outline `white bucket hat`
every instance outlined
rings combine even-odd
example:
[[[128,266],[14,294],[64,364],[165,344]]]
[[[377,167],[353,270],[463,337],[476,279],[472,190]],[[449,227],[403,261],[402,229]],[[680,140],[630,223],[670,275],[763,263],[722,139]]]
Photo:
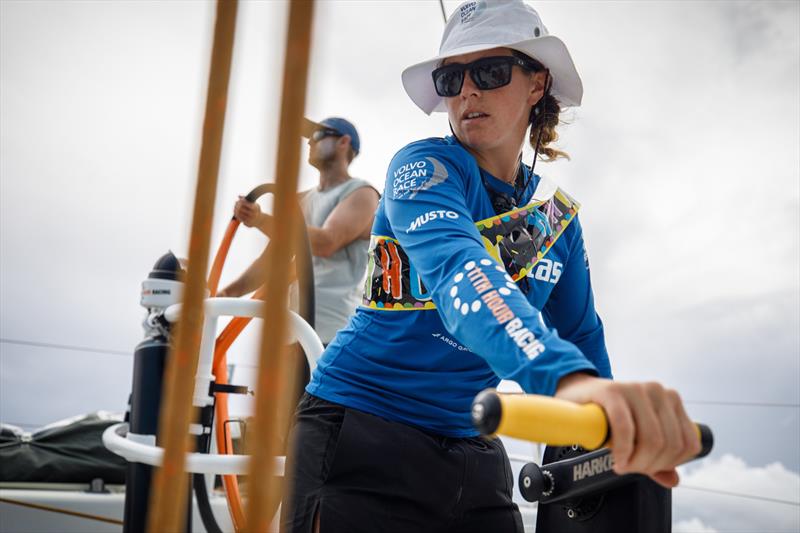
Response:
[[[427,114],[436,111],[446,111],[443,99],[436,93],[431,74],[445,58],[500,47],[508,48],[519,51],[535,59],[548,68],[553,80],[551,94],[556,97],[562,106],[580,106],[583,92],[582,83],[571,57],[564,43],[556,37],[549,35],[537,12],[520,0],[471,0],[461,4],[451,16],[445,27],[438,55],[432,59],[406,68],[402,74],[403,85],[411,100]]]

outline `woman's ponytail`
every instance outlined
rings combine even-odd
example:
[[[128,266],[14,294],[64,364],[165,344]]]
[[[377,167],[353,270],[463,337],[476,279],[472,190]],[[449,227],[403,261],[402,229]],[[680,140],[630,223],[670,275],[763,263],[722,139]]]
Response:
[[[547,92],[540,101],[532,108],[530,118],[531,126],[529,140],[531,146],[535,149],[541,131],[541,138],[539,142],[538,156],[545,161],[552,161],[560,157],[569,159],[569,155],[565,152],[549,145],[558,140],[558,134],[556,128],[560,121],[559,117],[561,109],[558,100]]]

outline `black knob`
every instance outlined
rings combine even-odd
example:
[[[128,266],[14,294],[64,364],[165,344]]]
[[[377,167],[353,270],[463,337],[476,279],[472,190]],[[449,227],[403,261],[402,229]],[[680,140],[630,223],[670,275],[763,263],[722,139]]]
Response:
[[[546,485],[550,485],[549,478],[546,480],[539,465],[532,463],[528,463],[520,470],[519,481],[519,490],[524,499],[529,502],[537,502],[542,497],[543,493],[551,489]]]

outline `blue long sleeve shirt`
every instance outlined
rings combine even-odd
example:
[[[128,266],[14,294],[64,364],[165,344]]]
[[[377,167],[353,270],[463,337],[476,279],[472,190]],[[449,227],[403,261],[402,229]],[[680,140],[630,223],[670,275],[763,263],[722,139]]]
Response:
[[[409,424],[443,435],[458,437],[477,435],[469,420],[472,398],[484,388],[496,386],[501,379],[515,380],[526,392],[553,395],[561,377],[579,371],[611,378],[602,324],[595,310],[587,260],[577,213],[579,205],[562,191],[550,187],[523,165],[525,189],[518,191],[479,168],[474,158],[453,137],[427,139],[407,145],[394,156],[387,173],[385,193],[379,205],[373,227],[364,303],[326,349],[306,390],[316,396],[389,419]],[[486,188],[518,198],[520,207],[497,216]]]

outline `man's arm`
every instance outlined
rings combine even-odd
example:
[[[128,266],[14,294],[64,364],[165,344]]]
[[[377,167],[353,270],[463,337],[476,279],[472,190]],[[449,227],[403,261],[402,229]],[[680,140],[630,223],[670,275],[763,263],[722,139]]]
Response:
[[[269,248],[267,246],[260,255],[239,277],[217,293],[216,297],[239,297],[250,293],[261,287],[266,281],[263,274],[269,257],[268,252]],[[296,277],[295,262],[292,260],[289,273],[289,283],[295,282]]]
[[[378,193],[371,187],[364,186],[354,191],[335,207],[324,223],[322,227],[315,227],[311,226],[307,228],[312,254],[319,257],[328,257],[357,239],[361,238],[368,239],[378,202]]]
[[[379,198],[378,193],[371,187],[364,186],[354,191],[335,207],[324,223],[322,227],[307,226],[312,255],[320,257],[328,257],[357,239],[361,238],[368,239]],[[274,229],[274,220],[272,216],[262,212],[258,204],[241,199],[235,204],[234,215],[248,227],[255,227],[270,238]]]
[[[267,259],[267,248],[265,248],[257,259],[235,280],[226,287],[217,293],[217,297],[239,297],[254,291],[260,287],[264,283],[263,274]]]

